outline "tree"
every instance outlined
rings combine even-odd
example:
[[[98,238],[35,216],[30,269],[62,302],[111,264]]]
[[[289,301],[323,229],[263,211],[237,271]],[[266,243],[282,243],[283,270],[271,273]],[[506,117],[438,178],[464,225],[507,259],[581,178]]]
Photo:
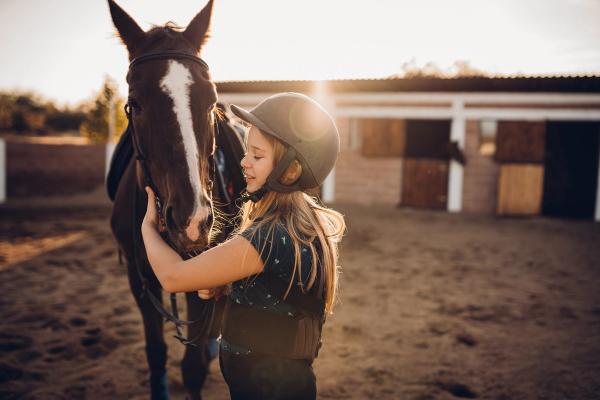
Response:
[[[86,120],[86,114],[81,111],[65,109],[66,110],[55,110],[50,112],[47,117],[46,122],[46,126],[52,130],[57,131],[75,131],[79,132],[81,128],[82,123]]]
[[[7,131],[29,132],[45,133],[46,108],[43,100],[36,94],[29,92],[11,92],[7,93],[0,93],[0,130]]]
[[[487,72],[472,66],[469,61],[461,60],[455,61],[451,67],[447,69],[443,69],[433,62],[429,62],[424,65],[419,66],[414,58],[409,61],[402,64],[401,67],[402,72],[391,77],[400,78],[455,78],[478,77],[484,77],[491,75]]]
[[[115,123],[115,133],[118,137],[127,126],[127,119],[124,113],[122,112],[125,102],[123,98],[118,96],[118,87],[115,81],[111,77],[106,77],[100,91],[92,101],[92,104],[87,107],[85,119],[81,127],[82,133],[95,142],[105,142],[108,140],[109,126],[109,112],[111,101],[114,101]]]
[[[471,65],[469,61],[463,60],[458,60],[453,63],[454,77],[488,77],[492,75],[489,72],[482,70]]]
[[[0,93],[0,131],[9,131],[13,129],[13,114],[16,108],[14,100],[14,96],[7,93]]]

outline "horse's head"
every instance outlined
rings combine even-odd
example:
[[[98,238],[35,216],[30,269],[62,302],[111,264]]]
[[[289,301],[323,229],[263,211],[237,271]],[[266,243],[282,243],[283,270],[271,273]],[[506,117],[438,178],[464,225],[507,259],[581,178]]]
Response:
[[[217,99],[215,86],[211,81],[207,68],[191,59],[181,58],[157,58],[131,66],[127,76],[131,120],[141,153],[145,157],[150,175],[162,202],[162,213],[171,241],[181,249],[194,250],[206,246],[213,219],[210,185],[209,157],[214,150],[215,142],[213,127],[213,108]],[[196,15],[184,31],[170,24],[144,32],[132,18],[112,0],[108,0],[112,19],[122,41],[128,49],[130,61],[138,57],[152,53],[176,52],[197,56],[207,38],[213,5],[212,0]],[[138,185],[143,185],[142,173],[138,167]]]

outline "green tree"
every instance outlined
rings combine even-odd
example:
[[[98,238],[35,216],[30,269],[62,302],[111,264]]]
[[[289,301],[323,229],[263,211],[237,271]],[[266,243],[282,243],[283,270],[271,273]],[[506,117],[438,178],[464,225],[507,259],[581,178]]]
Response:
[[[16,109],[15,101],[13,96],[7,93],[0,93],[0,131],[9,131],[13,129],[13,114]]]
[[[127,119],[123,111],[125,100],[118,95],[118,87],[115,81],[107,76],[100,91],[88,106],[85,114],[85,119],[81,127],[82,133],[95,142],[105,142],[108,140],[109,126],[109,110],[111,101],[114,101],[115,123],[115,139],[123,132],[127,125]]]

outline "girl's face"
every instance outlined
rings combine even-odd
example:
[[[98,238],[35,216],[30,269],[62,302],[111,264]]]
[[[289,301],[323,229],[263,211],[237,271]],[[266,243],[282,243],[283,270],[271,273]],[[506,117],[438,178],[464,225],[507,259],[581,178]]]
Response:
[[[256,127],[252,126],[248,134],[247,147],[247,152],[241,161],[241,165],[244,171],[247,186],[246,190],[251,193],[255,192],[265,184],[267,178],[274,168],[274,149],[271,143]]]

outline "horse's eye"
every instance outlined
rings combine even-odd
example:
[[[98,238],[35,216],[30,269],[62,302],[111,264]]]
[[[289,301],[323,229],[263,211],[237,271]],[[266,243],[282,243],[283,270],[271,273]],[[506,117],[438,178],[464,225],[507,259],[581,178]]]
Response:
[[[128,99],[128,103],[131,110],[132,111],[136,112],[140,112],[141,110],[141,108],[138,102],[133,98],[129,97]]]

